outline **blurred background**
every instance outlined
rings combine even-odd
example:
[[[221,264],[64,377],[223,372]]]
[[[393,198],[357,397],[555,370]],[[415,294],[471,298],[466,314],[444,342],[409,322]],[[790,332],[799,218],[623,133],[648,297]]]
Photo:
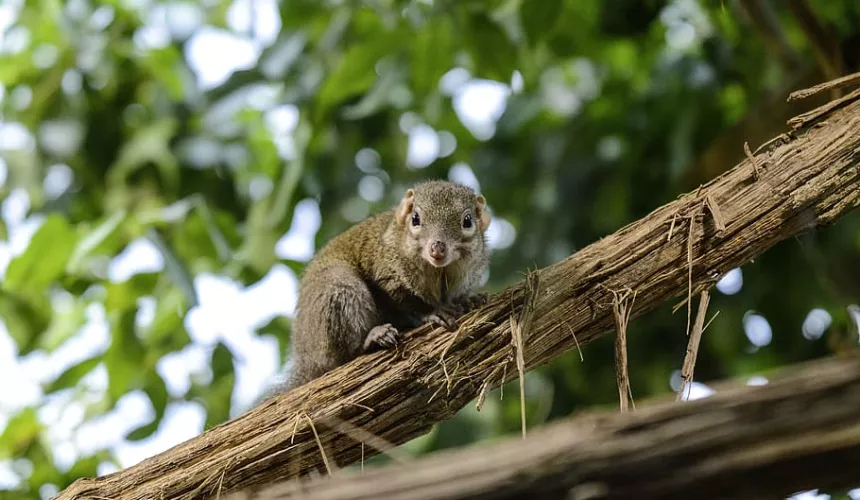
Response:
[[[527,267],[550,265],[728,169],[743,158],[743,143],[755,147],[786,130],[785,120],[836,95],[787,104],[787,93],[857,70],[860,65],[860,2],[849,0],[208,0],[198,2],[143,0],[1,0],[0,5],[0,276],[0,498],[47,498],[77,479],[125,468],[244,411],[281,369],[296,300],[297,278],[317,248],[349,225],[393,204],[413,181],[444,177],[476,188],[487,196],[494,218],[488,237],[494,253],[487,289],[493,291],[519,280]],[[731,377],[766,385],[764,371],[854,347],[860,315],[860,213],[853,213],[827,229],[787,241],[719,281],[710,309],[719,313],[704,335],[690,398],[708,397],[710,381]],[[565,356],[525,377],[529,427],[585,409],[618,405],[611,337]],[[631,323],[629,349],[632,392],[636,400],[678,389],[686,342],[684,310],[673,315],[671,303]],[[496,390],[478,414],[472,405],[405,447],[418,454],[519,433],[519,402],[513,385],[501,401]],[[812,491],[796,498],[848,498],[849,492]]]

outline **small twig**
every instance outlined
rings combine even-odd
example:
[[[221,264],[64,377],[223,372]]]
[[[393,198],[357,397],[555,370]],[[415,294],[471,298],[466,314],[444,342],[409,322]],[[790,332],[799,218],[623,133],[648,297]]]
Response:
[[[791,132],[787,133],[783,133],[778,136],[767,141],[759,146],[752,155],[758,155],[759,153],[771,151],[774,148],[788,143],[794,138]]]
[[[350,401],[348,401],[343,404],[358,407],[366,410],[372,413],[376,413],[374,409],[368,406],[363,404]]]
[[[761,176],[760,167],[759,169],[759,164],[755,157],[751,151],[749,145],[749,143],[745,141],[743,146],[745,155],[752,165],[754,172],[754,176],[757,181]]]
[[[506,380],[507,366],[508,366],[507,362],[506,362],[503,369],[502,382],[500,386],[500,401],[502,401],[504,396],[504,381]]]
[[[539,274],[534,271],[528,271],[526,278],[526,295],[519,319],[510,316],[512,340],[517,368],[519,376],[522,436],[526,438],[526,416],[525,393],[525,373],[524,350],[526,341],[529,336],[534,315],[539,286]]]
[[[787,99],[787,102],[803,99],[821,92],[853,85],[860,84],[860,72],[848,75],[826,82],[814,86],[809,88],[795,91],[790,94]]]
[[[705,328],[704,324],[710,299],[710,294],[708,290],[703,290],[700,295],[700,300],[698,308],[696,320],[692,331],[689,336],[688,345],[682,367],[682,383],[677,395],[676,400],[680,401],[683,397],[684,391],[692,380],[696,361],[702,334]]]
[[[329,476],[332,476],[332,468],[329,462],[323,446],[313,422],[309,415],[305,414],[305,416],[308,421],[315,438],[317,444],[319,448],[323,462]]]
[[[462,325],[457,331],[453,333],[451,340],[448,342],[440,355],[439,359],[439,363],[443,366],[443,370],[444,372],[445,365],[444,361],[445,357],[450,349],[455,343],[459,337],[460,333],[462,329]]]
[[[624,412],[628,410],[628,404],[633,400],[629,377],[627,355],[627,345],[626,341],[627,331],[630,315],[632,311],[632,305],[635,300],[635,293],[629,290],[620,294],[615,291],[611,291],[614,297],[613,306],[613,313],[616,324],[616,332],[615,352],[616,372],[620,402],[620,411]],[[628,303],[628,298],[632,299]]]
[[[578,351],[581,362],[584,362],[584,358],[577,338],[573,330],[567,322],[564,322],[565,326],[566,325],[570,332],[575,342],[576,347]]]
[[[500,366],[496,366],[492,371],[488,377],[483,382],[477,398],[476,407],[476,411],[480,412],[485,401],[486,395],[490,388],[492,381],[495,377],[498,371],[504,367]],[[504,377],[501,381],[502,385],[504,382]]]
[[[718,309],[711,318],[705,325],[702,331],[705,332],[710,325],[716,318],[719,314],[720,312]]]
[[[216,496],[216,500],[220,500],[224,478],[227,470],[229,467],[230,463],[229,461],[222,471],[218,487]]]
[[[517,368],[519,376],[520,398],[521,421],[522,435],[524,440],[526,436],[526,419],[525,396],[525,374],[523,350],[523,337],[522,330],[516,318],[510,316],[510,324],[512,336],[512,344],[514,348]]]
[[[709,278],[703,280],[698,283],[697,289],[700,289],[704,287],[710,287],[716,284],[719,280],[715,278]],[[684,297],[677,303],[673,304],[672,309],[672,314],[674,314],[683,307],[688,304],[688,298]],[[700,259],[694,259],[694,262],[698,261]]]
[[[480,412],[482,408],[485,401],[486,395],[490,384],[488,380],[485,380],[482,384],[476,402],[476,412]]]
[[[706,204],[710,211],[712,215],[717,231],[720,232],[724,231],[726,229],[726,225],[725,220],[722,214],[719,206],[714,198],[713,193],[708,193],[706,197]]]
[[[677,213],[673,215],[670,226],[667,239],[667,242],[670,242],[673,232],[675,225],[676,219],[678,218],[678,214]]]
[[[693,243],[695,224],[695,216],[690,218],[687,246],[688,281],[687,312],[687,324],[686,329],[687,335],[689,335],[691,323],[692,299],[692,289],[693,287],[692,283],[693,265]]]
[[[524,302],[519,319],[519,324],[522,329],[524,344],[530,335],[535,311],[539,287],[539,274],[535,271],[530,271],[526,278],[526,289],[527,295]]]
[[[301,417],[301,413],[297,413],[294,418],[294,426],[292,431],[290,443],[293,444]]]
[[[439,387],[431,396],[428,400],[427,404],[431,403],[439,393],[442,389],[446,387],[446,383],[441,383]]]
[[[449,394],[452,382],[450,375],[448,373],[446,364],[440,359],[442,369],[444,377],[445,377],[445,386],[447,390]]]

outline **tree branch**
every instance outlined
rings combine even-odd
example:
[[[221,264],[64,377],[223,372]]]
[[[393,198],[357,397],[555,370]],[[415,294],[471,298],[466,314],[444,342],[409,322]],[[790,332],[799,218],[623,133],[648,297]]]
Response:
[[[434,423],[450,418],[487,386],[494,387],[516,376],[509,317],[517,317],[526,301],[534,305],[534,317],[523,353],[526,369],[535,369],[577,345],[590,340],[613,329],[612,291],[631,289],[637,293],[630,319],[653,309],[673,297],[690,296],[713,285],[722,274],[749,261],[782,240],[833,221],[860,204],[860,103],[854,102],[832,112],[825,121],[794,132],[798,135],[754,157],[758,170],[748,159],[722,176],[556,264],[538,271],[540,287],[537,292],[522,282],[494,295],[486,306],[464,317],[459,333],[448,333],[425,326],[412,332],[397,352],[380,352],[364,356],[304,386],[269,401],[251,411],[126,470],[95,479],[79,480],[59,495],[59,499],[103,497],[114,499],[189,499],[261,486],[316,470],[324,473],[323,452],[332,465],[342,467],[376,451],[324,425],[330,419],[345,421],[397,445],[428,431]],[[693,232],[679,230],[697,214],[704,214]],[[718,231],[711,214],[719,210],[725,227]],[[694,235],[689,263],[687,236]],[[673,219],[678,227],[671,238],[667,237]],[[711,210],[701,211],[706,199]]]
[[[408,464],[387,466],[328,479],[283,483],[255,493],[243,491],[226,500],[275,500],[280,499],[335,500],[388,499],[431,500],[476,498],[487,499],[527,498],[654,499],[665,500],[695,498],[705,500],[783,498],[798,491],[819,488],[849,488],[857,485],[856,464],[860,457],[860,420],[855,409],[860,408],[860,357],[812,362],[792,367],[763,387],[725,387],[709,398],[681,404],[667,403],[642,406],[635,412],[622,414],[615,411],[590,412],[570,420],[551,424],[533,432],[526,441],[515,437],[500,443],[438,453]]]

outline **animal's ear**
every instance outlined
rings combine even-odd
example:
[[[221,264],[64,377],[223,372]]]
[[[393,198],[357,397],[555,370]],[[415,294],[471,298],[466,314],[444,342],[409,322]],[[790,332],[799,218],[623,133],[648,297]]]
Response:
[[[404,225],[406,218],[412,213],[414,206],[414,190],[410,188],[406,191],[397,208],[396,213],[396,219],[399,225]]]
[[[491,217],[488,210],[486,208],[486,198],[482,195],[477,195],[476,200],[476,213],[481,223],[482,230],[486,231],[491,221]]]

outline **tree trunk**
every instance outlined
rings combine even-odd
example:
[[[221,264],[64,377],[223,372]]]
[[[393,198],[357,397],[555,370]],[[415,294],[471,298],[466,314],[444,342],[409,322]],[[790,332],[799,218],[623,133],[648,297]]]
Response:
[[[593,412],[562,423],[550,424],[523,439],[513,438],[501,443],[439,453],[408,464],[383,467],[364,472],[305,482],[287,482],[255,493],[237,493],[226,500],[348,500],[378,499],[428,500],[536,498],[549,499],[680,499],[716,500],[782,498],[802,490],[826,487],[846,489],[860,484],[855,468],[860,458],[860,358],[854,357],[794,366],[766,386],[721,388],[714,397],[682,404],[641,405],[633,414],[614,411]]]
[[[612,303],[620,291],[636,291],[631,318],[651,310],[673,297],[688,297],[713,285],[723,273],[742,265],[782,240],[831,222],[860,204],[860,103],[844,101],[840,109],[830,110],[826,121],[798,131],[800,136],[783,142],[735,167],[724,175],[554,265],[531,274],[526,280],[493,296],[486,306],[464,317],[459,333],[448,333],[425,326],[412,332],[396,352],[380,352],[365,356],[184,443],[122,471],[96,479],[79,479],[57,498],[188,499],[268,484],[330,466],[352,464],[376,450],[326,426],[334,417],[398,445],[428,431],[434,423],[449,418],[486,389],[518,376],[511,339],[512,318],[520,318],[526,302],[531,326],[523,329],[525,370],[532,369],[613,329]]]

